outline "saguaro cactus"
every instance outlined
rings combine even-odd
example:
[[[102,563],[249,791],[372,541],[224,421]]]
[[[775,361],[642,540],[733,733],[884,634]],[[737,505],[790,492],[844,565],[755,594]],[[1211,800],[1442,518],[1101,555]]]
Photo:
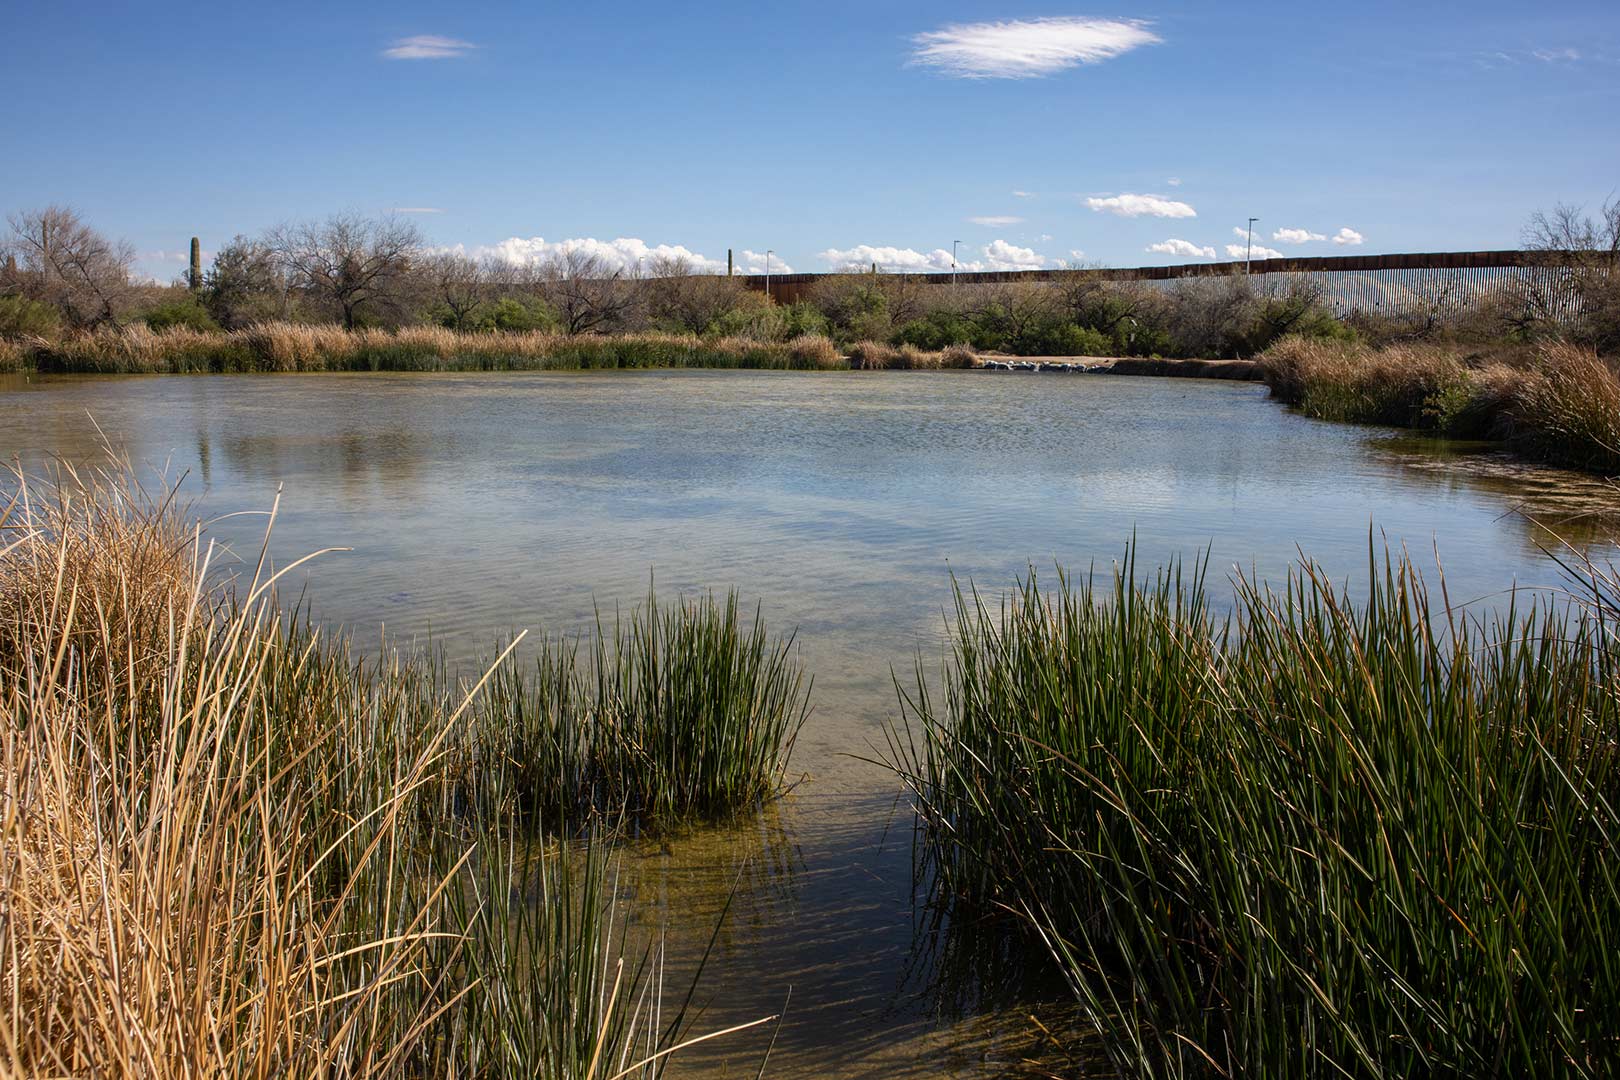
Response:
[[[732,277],[734,272],[733,255],[732,249],[728,248],[727,257],[727,274],[728,278]]]
[[[192,236],[190,246],[189,279],[189,287],[194,291],[200,289],[202,282],[200,239]]]

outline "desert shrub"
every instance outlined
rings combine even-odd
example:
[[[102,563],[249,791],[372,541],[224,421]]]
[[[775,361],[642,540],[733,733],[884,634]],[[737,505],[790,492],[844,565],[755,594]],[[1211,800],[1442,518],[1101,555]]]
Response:
[[[480,311],[474,325],[478,330],[517,333],[557,330],[558,322],[554,312],[538,298],[522,299],[506,295]]]
[[[797,301],[792,304],[779,307],[781,319],[781,331],[784,336],[791,339],[807,335],[829,336],[829,323],[825,316],[812,304],[802,301]]]
[[[928,312],[920,318],[912,320],[897,330],[892,339],[895,344],[910,344],[926,350],[942,350],[950,346],[966,344],[974,340],[976,327],[972,321],[959,312],[943,307]]]
[[[196,296],[166,300],[151,308],[141,315],[141,320],[152,331],[162,331],[174,328],[183,328],[200,331],[219,330],[219,326]]]
[[[0,338],[18,338],[26,336],[50,337],[56,334],[60,326],[60,317],[54,306],[17,295],[0,295]]]

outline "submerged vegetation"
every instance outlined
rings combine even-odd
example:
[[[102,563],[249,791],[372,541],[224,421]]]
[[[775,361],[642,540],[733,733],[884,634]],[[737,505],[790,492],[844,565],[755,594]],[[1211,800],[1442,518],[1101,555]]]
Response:
[[[997,918],[1024,959],[1054,958],[1096,1038],[1097,1051],[1117,1075],[1606,1076],[1620,1053],[1620,1017],[1604,1004],[1620,998],[1620,703],[1610,613],[1527,602],[1484,622],[1434,600],[1405,559],[1372,559],[1366,599],[1359,603],[1307,563],[1279,591],[1240,578],[1232,617],[1213,612],[1201,565],[1139,580],[1130,554],[1107,590],[1064,576],[1046,593],[1031,575],[999,609],[959,590],[943,695],[920,668],[892,742],[893,763],[915,795],[933,900],[964,933],[985,934]]]
[[[774,793],[808,693],[785,646],[740,626],[735,601],[648,607],[629,616],[588,679],[574,675],[555,642],[541,650],[557,679],[532,684],[516,674],[512,647],[482,680],[453,687],[433,665],[396,654],[368,664],[275,605],[275,576],[261,567],[236,590],[209,587],[212,552],[166,490],[148,495],[116,468],[44,485],[17,474],[0,506],[0,708],[6,719],[0,810],[0,1071],[3,1075],[624,1077],[657,1075],[691,1031],[686,1009],[663,1012],[659,954],[625,939],[601,831],[630,817],[659,822],[741,810]],[[623,806],[577,824],[598,826],[581,846],[547,828],[561,801],[550,761],[571,755],[580,777]],[[506,710],[521,699],[545,719],[516,722]]]
[[[1322,419],[1384,424],[1421,429],[1453,437],[1504,441],[1524,454],[1552,463],[1612,474],[1620,472],[1620,368],[1588,348],[1561,342],[1544,343],[1526,356],[1470,362],[1452,348],[1418,345],[1391,345],[1380,348],[1288,338],[1259,356],[1262,373],[1277,398]]]

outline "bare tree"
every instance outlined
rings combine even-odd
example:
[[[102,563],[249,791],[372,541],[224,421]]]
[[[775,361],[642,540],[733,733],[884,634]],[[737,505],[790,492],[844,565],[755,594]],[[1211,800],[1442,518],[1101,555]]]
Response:
[[[1513,321],[1522,332],[1568,334],[1604,352],[1620,351],[1620,198],[1610,197],[1592,218],[1581,207],[1560,203],[1549,212],[1536,212],[1523,233],[1524,248],[1541,256],[1520,283],[1521,316]]]
[[[750,293],[742,278],[695,271],[687,259],[658,257],[654,259],[642,288],[649,316],[655,323],[680,329],[696,334],[704,333],[729,314],[749,305]]]
[[[1002,281],[969,288],[971,318],[982,328],[1009,342],[1028,339],[1042,325],[1050,322],[1058,312],[1060,295],[1045,282],[1017,281]]]
[[[448,326],[458,331],[470,328],[477,310],[489,297],[490,287],[497,275],[489,263],[451,252],[434,254],[422,261],[420,268],[433,302],[443,309]]]
[[[324,221],[280,226],[270,232],[267,239],[291,285],[339,310],[345,327],[352,329],[359,311],[383,305],[404,281],[422,245],[416,226],[397,217],[369,218],[353,214],[337,214]]]
[[[202,299],[214,320],[227,329],[236,329],[262,320],[287,317],[287,280],[281,272],[275,253],[265,243],[238,235],[217,252],[210,269],[203,275]]]
[[[52,205],[46,209],[15,214],[8,219],[11,230],[6,257],[15,261],[15,270],[9,273],[14,288],[28,298],[55,305],[72,325],[87,327],[106,323],[116,326],[135,289],[129,275],[135,252],[127,243],[111,241],[80,220],[75,210]]]
[[[536,268],[540,294],[557,314],[564,330],[571,335],[599,332],[623,321],[634,308],[634,291],[628,287],[623,269],[613,268],[600,255],[578,248],[570,248],[553,254]]]
[[[1612,271],[1620,264],[1620,198],[1611,197],[1601,207],[1596,218],[1588,217],[1582,207],[1560,203],[1549,212],[1539,211],[1533,214],[1523,233],[1523,244],[1527,250],[1541,253],[1563,263]]]

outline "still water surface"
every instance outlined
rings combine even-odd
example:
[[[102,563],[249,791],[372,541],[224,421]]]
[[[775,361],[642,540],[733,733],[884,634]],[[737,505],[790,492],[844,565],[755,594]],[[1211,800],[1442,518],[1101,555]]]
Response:
[[[1030,567],[1106,568],[1134,533],[1145,565],[1207,551],[1218,583],[1236,566],[1277,581],[1301,550],[1350,582],[1365,574],[1369,538],[1407,546],[1433,574],[1437,549],[1452,599],[1494,604],[1509,586],[1557,586],[1536,518],[1606,555],[1616,498],[1593,479],[1371,429],[1314,422],[1283,411],[1256,385],[1186,380],[942,373],[613,372],[596,374],[298,375],[0,380],[0,453],[38,469],[50,455],[94,463],[100,429],[138,464],[184,474],[203,514],[264,509],[285,489],[271,549],[282,562],[320,547],[352,548],[320,559],[307,578],[318,618],[347,627],[362,644],[431,639],[467,666],[513,630],[580,631],[600,608],[634,605],[654,579],[661,593],[735,587],[780,631],[797,629],[816,704],[791,766],[803,783],[754,823],[628,850],[621,878],[626,907],[665,932],[676,967],[701,950],[735,881],[738,890],[702,988],[713,1028],[788,1008],[770,1075],[993,1075],[1030,1051],[1025,1008],[966,1018],[943,1014],[915,977],[909,821],[891,776],[871,762],[896,711],[892,670],[908,678],[918,652],[937,663],[952,574],[997,593]],[[768,1031],[705,1047],[675,1070],[682,1074],[752,1076]],[[214,530],[249,558],[263,523],[233,517]]]

